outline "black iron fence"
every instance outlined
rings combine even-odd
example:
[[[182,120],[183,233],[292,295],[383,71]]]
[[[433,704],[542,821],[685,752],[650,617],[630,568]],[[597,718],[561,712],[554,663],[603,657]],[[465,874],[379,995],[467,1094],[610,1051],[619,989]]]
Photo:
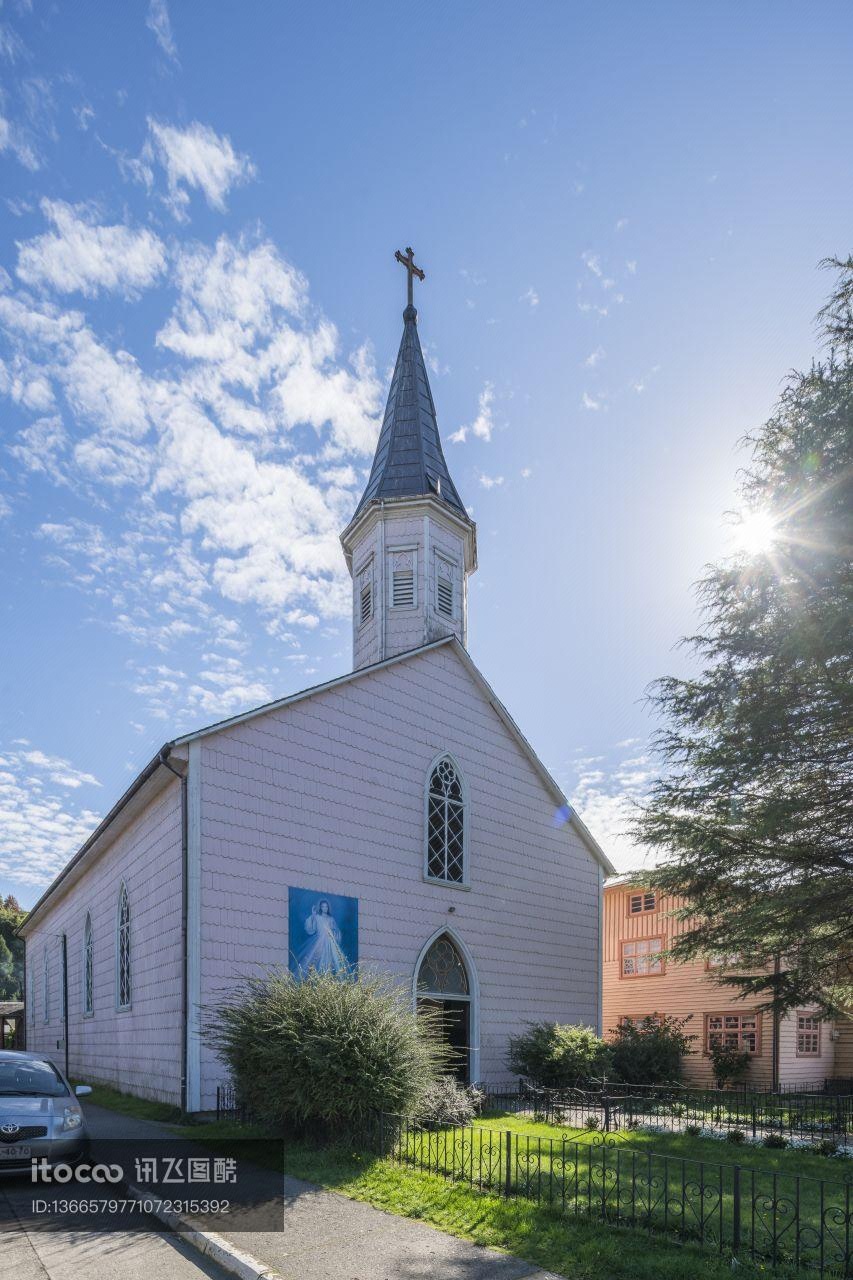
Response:
[[[531,1200],[557,1214],[584,1216],[698,1245],[732,1260],[750,1260],[777,1268],[801,1268],[829,1278],[853,1275],[851,1244],[851,1185],[725,1163],[699,1161],[633,1150],[604,1133],[548,1139],[479,1126],[423,1129],[398,1116],[381,1115],[374,1123],[365,1141],[377,1156],[509,1199],[515,1197]]]
[[[532,1114],[557,1125],[575,1128],[599,1128],[605,1132],[649,1126],[678,1131],[690,1127],[721,1132],[736,1130],[759,1139],[770,1134],[816,1143],[823,1141],[844,1144],[853,1139],[853,1095],[735,1090],[700,1089],[676,1085],[624,1085],[606,1082],[596,1089],[542,1089],[525,1083],[513,1090],[485,1090],[483,1111]]]
[[[251,1123],[252,1116],[247,1106],[241,1102],[234,1085],[230,1082],[225,1082],[217,1085],[216,1094],[216,1120],[230,1120],[242,1123]]]

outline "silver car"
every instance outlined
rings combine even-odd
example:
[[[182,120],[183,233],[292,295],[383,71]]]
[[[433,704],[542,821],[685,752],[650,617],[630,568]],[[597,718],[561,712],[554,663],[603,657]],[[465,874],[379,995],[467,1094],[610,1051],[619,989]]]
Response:
[[[71,1086],[62,1071],[47,1057],[36,1053],[0,1050],[0,1174],[30,1170],[33,1158],[76,1163],[88,1150],[88,1133],[78,1098],[92,1093],[87,1085]]]

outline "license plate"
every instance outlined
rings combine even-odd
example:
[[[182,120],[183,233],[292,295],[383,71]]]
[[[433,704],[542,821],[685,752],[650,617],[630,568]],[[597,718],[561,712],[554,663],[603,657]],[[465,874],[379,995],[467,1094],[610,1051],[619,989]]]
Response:
[[[5,1160],[21,1159],[30,1157],[32,1148],[28,1145],[19,1145],[7,1146],[5,1145],[0,1148],[0,1161]]]

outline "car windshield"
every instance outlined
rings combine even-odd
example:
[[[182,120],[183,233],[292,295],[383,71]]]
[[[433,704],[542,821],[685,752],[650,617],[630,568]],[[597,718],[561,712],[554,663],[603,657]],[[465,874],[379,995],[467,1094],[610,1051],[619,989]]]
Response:
[[[67,1087],[55,1068],[50,1062],[43,1060],[0,1060],[0,1097],[15,1096],[45,1096],[54,1097],[67,1094]]]

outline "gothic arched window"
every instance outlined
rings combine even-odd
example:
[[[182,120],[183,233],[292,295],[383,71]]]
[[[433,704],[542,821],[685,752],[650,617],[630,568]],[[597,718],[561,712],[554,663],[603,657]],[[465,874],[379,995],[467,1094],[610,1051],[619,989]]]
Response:
[[[122,1009],[130,1008],[132,995],[131,944],[131,918],[129,900],[126,887],[123,882],[120,889],[117,922],[117,1008]]]
[[[91,1015],[94,1011],[94,943],[91,916],[87,911],[84,927],[83,956],[83,1008],[84,1014]]]
[[[418,972],[417,989],[419,995],[425,994],[457,998],[467,998],[470,994],[467,972],[464,962],[452,939],[447,934],[443,934],[432,943],[422,961]]]
[[[449,756],[444,756],[435,764],[428,779],[426,803],[426,874],[429,879],[452,883],[465,882],[466,864],[465,797],[463,780],[457,767]]]

